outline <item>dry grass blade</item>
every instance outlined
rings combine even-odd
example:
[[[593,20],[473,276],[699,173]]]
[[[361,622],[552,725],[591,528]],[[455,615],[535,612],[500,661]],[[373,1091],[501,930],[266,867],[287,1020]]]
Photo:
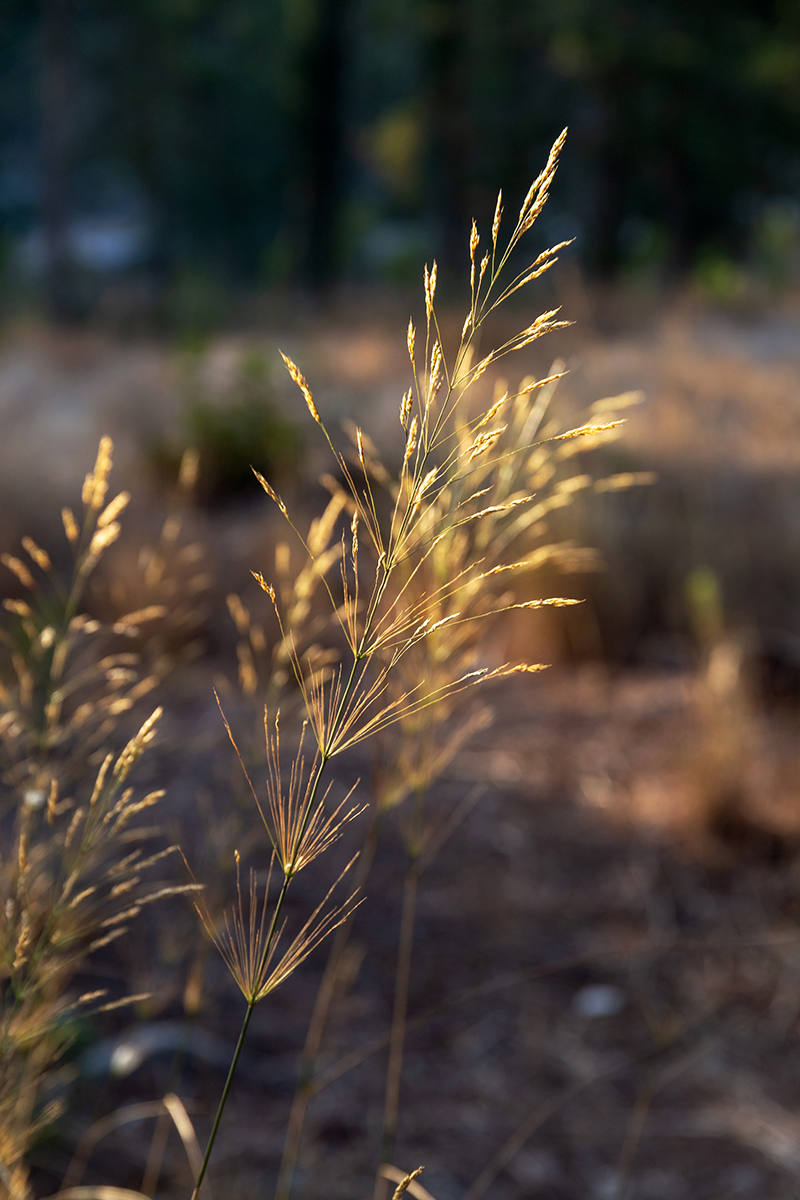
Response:
[[[162,1103],[172,1120],[182,1141],[194,1178],[198,1176],[202,1163],[202,1151],[198,1142],[194,1128],[182,1100],[175,1093],[169,1093],[163,1097]],[[205,1194],[212,1200],[211,1186],[206,1182],[205,1189]]]
[[[74,1187],[62,1190],[46,1198],[46,1200],[152,1200],[142,1192],[106,1185],[91,1185]]]

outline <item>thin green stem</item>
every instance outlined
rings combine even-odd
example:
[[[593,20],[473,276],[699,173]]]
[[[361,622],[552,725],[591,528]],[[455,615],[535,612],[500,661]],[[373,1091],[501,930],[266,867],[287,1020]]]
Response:
[[[200,1190],[209,1162],[222,1116],[225,1108],[248,1028],[256,1002],[254,998],[248,1002],[247,1009],[229,1069],[227,1077],[217,1110],[214,1122],[192,1196],[192,1200],[198,1200]]]
[[[296,1166],[298,1160],[308,1105],[316,1090],[315,1083],[316,1068],[332,1004],[336,995],[344,955],[349,939],[354,914],[351,914],[336,932],[314,1007],[298,1069],[298,1079],[288,1125],[284,1149],[274,1200],[289,1200]],[[379,839],[380,812],[377,812],[370,825],[358,865],[358,873],[354,881],[355,891],[363,888],[370,870]]]
[[[268,963],[280,916],[302,844],[302,839],[312,815],[322,776],[331,755],[322,749],[322,756],[313,781],[306,810],[292,854],[291,860],[285,870],[284,879],[270,924],[261,959],[243,1023],[231,1063],[193,1194],[191,1200],[197,1200],[211,1155],[252,1014],[259,997],[259,992]],[[358,659],[356,655],[350,675],[341,696],[331,727],[331,737],[335,737],[336,730],[344,715],[345,707],[356,678]]]

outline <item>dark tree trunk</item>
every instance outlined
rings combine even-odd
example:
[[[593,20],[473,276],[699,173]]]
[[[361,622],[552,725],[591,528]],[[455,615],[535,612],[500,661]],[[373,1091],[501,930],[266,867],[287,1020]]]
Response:
[[[72,129],[72,66],[73,0],[44,0],[42,14],[41,63],[41,92],[43,212],[45,247],[45,292],[48,315],[55,321],[66,321],[76,314],[69,240]]]
[[[469,198],[471,154],[471,140],[467,107],[464,46],[466,6],[463,0],[443,0],[437,7],[438,29],[430,41],[429,61],[431,109],[430,114],[432,175],[435,181],[435,210],[443,240],[440,257],[446,265],[450,276],[454,278],[467,260],[470,213]]]
[[[324,288],[332,282],[336,275],[339,226],[344,188],[345,139],[344,134],[344,103],[348,10],[349,0],[319,0],[317,26],[307,62],[310,93],[305,122],[308,163],[308,217],[306,274],[314,289]]]

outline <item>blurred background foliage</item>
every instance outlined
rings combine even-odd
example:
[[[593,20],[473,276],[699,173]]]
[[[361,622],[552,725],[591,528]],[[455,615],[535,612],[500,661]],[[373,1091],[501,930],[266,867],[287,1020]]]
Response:
[[[800,258],[800,2],[796,0],[560,0],[228,0],[2,0],[0,31],[0,218],[6,295],[46,299],[56,315],[143,304],[176,323],[215,323],[222,291],[300,285],[316,290],[347,280],[402,285],[417,274],[420,258],[460,259],[469,218],[490,216],[499,183],[514,204],[565,122],[571,126],[570,148],[540,236],[553,240],[577,234],[581,265],[594,276],[642,276],[664,283],[692,272],[715,299],[736,298],[743,263],[772,288],[785,287]]]

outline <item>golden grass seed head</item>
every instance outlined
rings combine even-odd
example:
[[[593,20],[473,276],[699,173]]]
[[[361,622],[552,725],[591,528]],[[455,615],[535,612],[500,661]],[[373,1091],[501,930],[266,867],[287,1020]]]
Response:
[[[276,602],[276,594],[274,586],[268,583],[260,572],[251,572],[253,577],[262,589],[270,598],[274,605]]]
[[[22,538],[22,545],[31,558],[43,571],[48,572],[52,569],[52,564],[50,559],[46,552],[34,542],[32,538],[26,536]]]
[[[405,432],[408,426],[408,422],[412,407],[413,399],[413,392],[411,387],[404,394],[401,400],[400,411],[400,420],[401,426]]]
[[[101,529],[111,524],[121,513],[129,503],[130,499],[130,493],[123,491],[116,496],[100,514],[97,521],[97,527]]]
[[[503,208],[502,201],[503,194],[501,188],[498,193],[493,221],[492,228],[492,246],[496,248]]]
[[[196,485],[199,473],[200,461],[200,453],[196,448],[188,447],[184,452],[181,458],[178,477],[178,484],[180,489],[185,492],[190,492]]]
[[[433,467],[425,476],[422,480],[418,488],[417,499],[420,500],[424,494],[432,485],[438,474],[438,467]]]
[[[356,509],[353,513],[351,524],[352,544],[351,550],[353,562],[355,563],[357,556],[359,544],[358,539],[358,510]]]
[[[438,339],[432,348],[428,390],[429,401],[435,396],[441,384],[443,358],[440,344]]]
[[[121,531],[121,527],[118,522],[112,522],[102,528],[98,528],[92,537],[89,548],[88,558],[96,561],[105,550],[118,538]]]
[[[645,393],[640,390],[633,390],[614,396],[604,398],[594,402],[589,409],[593,415],[610,412],[614,412],[641,404],[645,399]]]
[[[84,808],[81,806],[76,809],[74,813],[64,839],[64,848],[69,849],[84,816]]]
[[[562,495],[569,495],[592,486],[593,482],[592,476],[588,474],[580,474],[561,481],[555,486],[555,493]]]
[[[62,507],[62,521],[65,533],[70,543],[74,545],[79,540],[79,530],[73,512],[68,506]]]
[[[51,827],[55,819],[58,797],[58,781],[54,778],[51,782],[47,802],[47,817],[48,823]]]
[[[492,430],[484,431],[478,434],[473,443],[467,455],[467,462],[470,463],[481,454],[489,450],[497,441],[507,427],[503,426]]]
[[[420,1166],[404,1177],[398,1184],[393,1195],[392,1200],[400,1200],[411,1184],[417,1179],[424,1169],[424,1166]]]
[[[113,442],[109,437],[103,436],[100,440],[97,457],[93,471],[86,475],[82,491],[82,501],[85,507],[95,511],[100,510],[104,503],[108,485],[108,478],[112,465]]]
[[[238,632],[244,636],[249,632],[250,624],[250,614],[238,595],[231,593],[226,598],[226,602],[229,612]]]
[[[286,507],[282,500],[262,474],[254,468],[251,468],[258,481],[267,494],[277,505],[284,516],[288,515]]]
[[[435,259],[430,272],[426,263],[424,270],[424,287],[426,311],[426,316],[429,323],[433,312],[437,278],[437,264]]]
[[[27,910],[23,910],[20,917],[20,927],[16,943],[14,955],[13,968],[16,971],[20,970],[27,963],[29,956],[29,948],[31,940],[31,935],[30,918]]]
[[[113,625],[113,632],[119,634],[136,633],[140,625],[147,622],[160,619],[167,615],[168,609],[163,605],[149,605],[142,609],[133,611],[120,617]]]
[[[472,376],[471,383],[475,383],[487,369],[493,360],[494,358],[494,351],[492,351],[481,360],[475,368]]]
[[[612,430],[620,426],[626,422],[622,418],[621,420],[602,423],[588,423],[565,432],[565,433],[553,436],[550,440],[555,441],[564,441],[581,437],[586,437]]]
[[[657,482],[658,476],[653,472],[624,472],[594,482],[594,490],[600,493],[604,492],[624,490],[638,486],[648,486]]]
[[[475,427],[477,429],[481,429],[498,415],[508,399],[508,395],[507,390],[504,385],[504,381],[498,380],[499,387],[495,387],[495,397],[491,406],[481,418]]]
[[[37,585],[29,570],[21,560],[7,553],[3,553],[0,557],[0,561],[16,576],[20,583],[29,590],[35,590]]]
[[[12,613],[20,617],[29,618],[33,616],[33,611],[28,604],[19,600],[5,599],[3,602],[3,608]]]
[[[406,468],[411,457],[416,447],[418,432],[418,422],[415,415],[412,420],[406,441],[406,445],[404,455],[403,467]]]
[[[291,359],[281,351],[279,351],[286,367],[291,377],[301,391],[303,395],[310,413],[312,417],[318,424],[322,424],[320,417],[314,402],[312,394],[304,377]]]
[[[407,346],[410,360],[413,367],[415,360],[415,328],[412,320],[410,317],[407,330]]]
[[[155,727],[163,713],[163,708],[159,706],[153,712],[145,721],[138,732],[128,743],[119,756],[113,768],[113,778],[123,780],[155,735]]]
[[[251,696],[255,694],[258,686],[258,677],[250,647],[245,643],[239,643],[236,648],[238,664],[238,676],[239,684],[244,695]]]

